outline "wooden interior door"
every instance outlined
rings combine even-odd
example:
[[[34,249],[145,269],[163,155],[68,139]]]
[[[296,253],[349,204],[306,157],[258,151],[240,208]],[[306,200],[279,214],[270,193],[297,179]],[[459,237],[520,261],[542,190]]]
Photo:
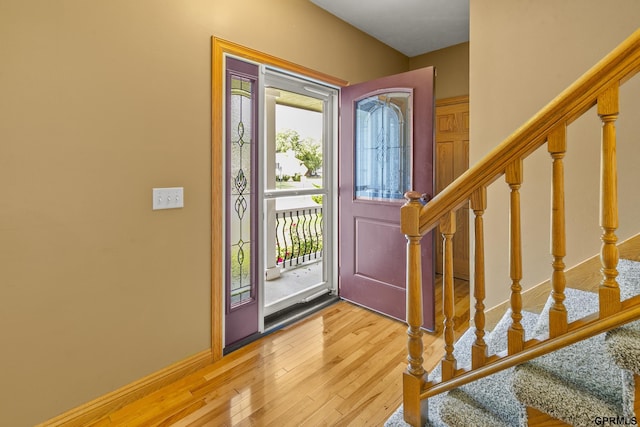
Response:
[[[434,177],[433,172],[433,96],[434,68],[430,67],[341,88],[341,104],[339,198],[339,275],[340,297],[400,320],[406,321],[406,239],[400,230],[400,209],[404,202],[404,192],[411,190],[432,194]],[[422,254],[424,328],[433,330],[435,322],[433,271],[432,234],[423,237]]]
[[[436,193],[440,192],[455,179],[467,170],[469,166],[469,109],[468,96],[440,100],[436,102],[435,123],[436,161],[435,165],[436,173]],[[453,260],[454,277],[465,280],[469,280],[469,206],[467,202],[456,214],[456,232],[453,239],[454,262]],[[442,260],[442,244],[441,237],[436,237],[436,274],[442,274],[443,265]]]

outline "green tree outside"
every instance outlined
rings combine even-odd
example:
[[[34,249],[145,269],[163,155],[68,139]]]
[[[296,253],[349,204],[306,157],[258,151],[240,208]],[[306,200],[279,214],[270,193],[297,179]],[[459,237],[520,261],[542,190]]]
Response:
[[[316,176],[318,170],[322,165],[322,149],[320,143],[311,138],[302,139],[296,130],[287,129],[276,134],[276,152],[283,153],[290,150],[294,151],[296,158],[302,162],[307,169],[306,176]]]

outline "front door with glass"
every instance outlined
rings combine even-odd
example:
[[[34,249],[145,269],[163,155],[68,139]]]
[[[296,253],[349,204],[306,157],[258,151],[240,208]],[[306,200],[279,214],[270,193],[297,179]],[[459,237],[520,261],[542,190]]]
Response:
[[[343,298],[404,321],[406,310],[405,276],[406,272],[406,240],[400,231],[400,208],[404,202],[404,192],[412,190],[433,194],[433,66],[343,88],[341,93],[340,178],[340,294]],[[431,237],[425,235],[422,255],[424,328],[434,329],[433,263]]]

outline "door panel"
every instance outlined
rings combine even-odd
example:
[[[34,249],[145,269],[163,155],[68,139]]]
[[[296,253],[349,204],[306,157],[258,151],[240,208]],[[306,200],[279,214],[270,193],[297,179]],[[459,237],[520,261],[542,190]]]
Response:
[[[436,105],[436,128],[435,132],[436,146],[436,195],[468,169],[469,163],[469,109],[468,98],[464,97],[462,100],[457,98],[443,101],[443,105]],[[456,213],[456,233],[454,237],[454,259],[453,263],[454,277],[469,281],[469,206],[466,202]],[[436,247],[436,273],[442,274],[442,249],[441,238],[438,237]]]
[[[386,221],[374,220],[369,217],[355,217],[355,279],[365,286],[354,285],[354,292],[346,293],[361,304],[375,309],[380,301],[404,299],[404,288],[398,287],[394,284],[403,283],[405,279],[405,271],[401,268],[389,268],[388,263],[381,263],[379,259],[394,260],[398,254],[406,250],[406,240],[396,238],[401,235],[399,223],[395,221]],[[399,319],[403,318],[405,311],[403,305],[391,305],[385,309],[385,314]],[[365,282],[377,282],[381,284],[390,284],[385,286],[380,285],[376,286],[377,292],[371,292],[371,288]],[[381,246],[380,242],[389,242]]]
[[[403,193],[411,189],[433,195],[433,66],[342,88],[341,95],[340,163],[339,203],[340,213],[340,294],[343,298],[371,309],[404,321],[406,316],[406,240],[400,229],[400,209],[404,202]],[[423,258],[424,327],[434,329],[434,307],[432,235],[423,237]]]

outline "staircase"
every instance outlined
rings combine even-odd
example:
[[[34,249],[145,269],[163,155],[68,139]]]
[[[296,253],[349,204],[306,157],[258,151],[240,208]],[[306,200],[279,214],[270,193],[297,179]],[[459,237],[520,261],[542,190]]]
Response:
[[[594,426],[614,418],[618,425],[633,425],[636,418],[635,406],[636,375],[640,375],[640,320],[577,343],[518,366],[497,373],[429,399],[428,419],[425,425],[437,427],[466,427],[470,426],[505,427],[544,425]],[[595,293],[567,288],[565,304],[571,314],[570,321],[598,311],[598,297]],[[622,259],[618,264],[620,289],[624,299],[640,294],[640,262]],[[550,297],[542,312],[538,314],[523,311],[522,324],[527,333],[534,337],[548,334],[548,314],[554,302]],[[511,322],[511,309],[485,338],[490,352],[499,353],[507,349],[506,333]],[[476,329],[470,328],[458,341],[454,353],[461,366],[470,366],[471,360],[468,352],[461,351],[473,345]],[[385,423],[385,427],[408,426],[400,409]],[[442,378],[439,366],[429,376],[430,380],[438,381]]]
[[[401,210],[401,229],[407,240],[407,368],[403,376],[402,425],[489,426],[635,424],[636,397],[636,379],[640,373],[640,263],[620,259],[617,243],[618,213],[616,137],[620,87],[640,71],[640,34],[638,30],[503,142],[425,205],[420,202],[422,194],[413,190],[406,194],[407,201]],[[568,288],[564,260],[566,253],[564,159],[567,149],[567,127],[595,106],[602,124],[600,181],[601,277],[596,293],[589,293]],[[539,316],[523,311],[522,276],[522,246],[520,192],[523,182],[523,165],[526,158],[543,147],[549,153],[551,174],[551,257],[550,280],[552,291],[544,311]],[[483,216],[487,206],[487,188],[503,177],[509,195],[509,232],[510,310],[492,332],[485,331],[484,225]],[[423,368],[421,238],[435,228],[442,236],[443,270],[443,318],[444,356],[436,369],[429,373]],[[474,328],[454,343],[453,249],[457,211],[468,202],[474,215],[473,281],[475,303]],[[391,418],[388,425],[401,421]]]

